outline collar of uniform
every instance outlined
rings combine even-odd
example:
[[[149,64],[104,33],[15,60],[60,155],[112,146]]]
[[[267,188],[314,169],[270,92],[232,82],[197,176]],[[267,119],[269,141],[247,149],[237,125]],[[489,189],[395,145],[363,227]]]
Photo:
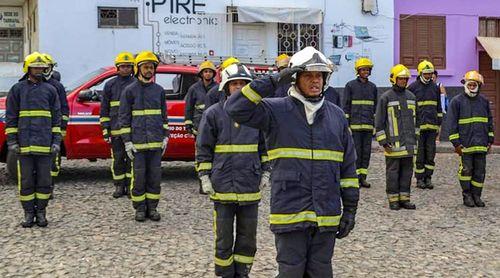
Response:
[[[364,84],[368,83],[369,79],[367,77],[365,82],[361,77],[358,76],[356,79],[357,81]]]
[[[400,93],[405,91],[406,89],[407,88],[402,88],[396,85],[393,85],[392,88],[394,91]]]

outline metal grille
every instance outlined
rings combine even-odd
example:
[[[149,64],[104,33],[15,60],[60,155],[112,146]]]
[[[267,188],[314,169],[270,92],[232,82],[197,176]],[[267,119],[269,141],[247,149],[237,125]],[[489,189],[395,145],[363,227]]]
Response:
[[[138,28],[138,12],[137,8],[122,8],[102,7],[98,7],[98,24],[99,28],[117,28],[121,27]]]
[[[308,24],[300,24],[278,23],[278,55],[283,54],[292,55],[298,51],[308,46],[311,46],[319,49],[320,43],[320,25]]]
[[[23,56],[23,29],[0,29],[0,62],[15,62],[17,63],[22,62]]]

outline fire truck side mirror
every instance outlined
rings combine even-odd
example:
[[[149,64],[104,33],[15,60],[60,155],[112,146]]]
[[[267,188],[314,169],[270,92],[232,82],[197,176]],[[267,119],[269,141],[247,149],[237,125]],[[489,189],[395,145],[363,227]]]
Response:
[[[80,102],[84,102],[95,101],[95,98],[99,98],[98,97],[95,91],[89,89],[85,89],[79,92],[77,100]]]

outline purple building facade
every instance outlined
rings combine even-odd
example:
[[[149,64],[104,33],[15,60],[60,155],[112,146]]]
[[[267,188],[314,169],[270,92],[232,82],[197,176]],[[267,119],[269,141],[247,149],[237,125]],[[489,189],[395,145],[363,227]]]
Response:
[[[401,49],[402,41],[401,24],[409,25],[401,21],[411,17],[420,16],[438,16],[445,17],[445,61],[439,70],[439,79],[447,88],[449,95],[454,95],[460,92],[462,87],[460,81],[466,71],[473,70],[479,70],[485,78],[485,84],[482,89],[485,95],[490,101],[497,127],[500,125],[500,71],[493,70],[492,59],[499,58],[499,53],[494,53],[495,46],[500,44],[500,0],[482,0],[478,1],[460,0],[418,0],[394,0],[394,62],[399,63],[403,61],[401,53],[406,50]],[[490,47],[481,44],[477,37],[487,35]],[[413,77],[417,75],[415,67],[410,67]],[[485,27],[490,28],[486,35]],[[500,133],[500,129],[497,128],[497,137]],[[416,24],[419,22],[412,21]]]

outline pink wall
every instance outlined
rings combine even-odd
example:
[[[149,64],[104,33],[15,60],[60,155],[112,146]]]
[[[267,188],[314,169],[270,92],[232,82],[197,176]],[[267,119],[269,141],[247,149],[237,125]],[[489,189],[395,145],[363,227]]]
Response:
[[[399,19],[401,14],[435,15],[446,16],[446,69],[438,70],[440,75],[440,81],[447,86],[461,86],[460,81],[464,73],[469,70],[478,69],[478,51],[480,48],[476,42],[476,38],[479,28],[479,17],[487,16],[490,17],[500,17],[500,0],[478,0],[474,1],[466,0],[394,0],[395,6],[395,18]],[[400,51],[399,20],[395,20],[394,37],[395,44],[394,61],[398,64]]]

